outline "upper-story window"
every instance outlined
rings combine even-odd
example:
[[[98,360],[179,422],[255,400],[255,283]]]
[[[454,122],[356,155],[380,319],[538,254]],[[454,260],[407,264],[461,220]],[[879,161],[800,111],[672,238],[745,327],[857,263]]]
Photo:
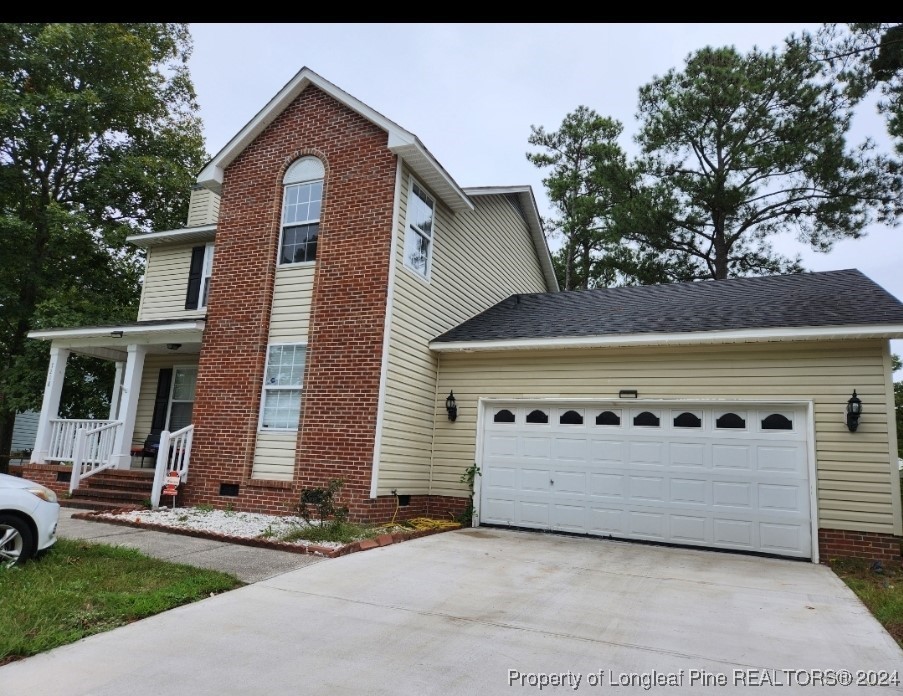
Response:
[[[282,215],[282,225],[279,261],[279,265],[312,262],[316,259],[323,189],[324,167],[318,158],[308,156],[298,160],[289,167],[283,179],[284,189]]]
[[[431,262],[433,235],[433,225],[435,205],[434,200],[417,183],[412,180],[410,193],[408,197],[404,246],[404,262],[406,266],[424,278],[428,278],[431,270]]]
[[[207,305],[211,279],[214,250],[214,243],[210,242],[205,245],[192,248],[186,297],[185,310],[196,310],[205,309]]]

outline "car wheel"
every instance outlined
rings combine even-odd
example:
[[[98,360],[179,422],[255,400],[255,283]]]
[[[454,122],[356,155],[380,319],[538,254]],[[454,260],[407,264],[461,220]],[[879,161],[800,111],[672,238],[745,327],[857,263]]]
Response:
[[[24,562],[34,554],[35,546],[33,535],[27,523],[18,517],[6,514],[0,514],[0,567],[11,567]]]

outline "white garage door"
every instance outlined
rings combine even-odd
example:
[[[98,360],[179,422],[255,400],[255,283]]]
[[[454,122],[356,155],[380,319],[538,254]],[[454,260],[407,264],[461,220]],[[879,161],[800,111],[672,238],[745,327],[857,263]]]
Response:
[[[701,406],[655,403],[626,405],[622,402],[596,405],[490,404],[485,407],[482,446],[479,515],[481,523],[759,552],[809,558],[812,552],[806,410],[801,407],[725,404]]]

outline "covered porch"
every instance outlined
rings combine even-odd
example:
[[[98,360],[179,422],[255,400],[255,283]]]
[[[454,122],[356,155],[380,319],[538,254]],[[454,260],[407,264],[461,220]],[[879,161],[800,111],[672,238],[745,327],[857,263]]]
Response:
[[[143,467],[155,469],[153,504],[158,504],[163,478],[167,471],[178,470],[183,481],[187,478],[193,432],[192,417],[198,361],[204,325],[203,319],[172,321],[148,321],[120,325],[31,331],[29,338],[50,341],[50,355],[44,393],[30,465],[54,464],[71,466],[70,492],[74,492],[85,478],[110,469],[124,470]],[[116,367],[109,412],[84,419],[65,419],[58,416],[68,358],[72,354],[82,354],[114,362]]]

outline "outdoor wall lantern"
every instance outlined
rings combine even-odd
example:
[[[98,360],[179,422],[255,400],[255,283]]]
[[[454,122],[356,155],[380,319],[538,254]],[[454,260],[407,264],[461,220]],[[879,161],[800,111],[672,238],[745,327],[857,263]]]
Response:
[[[855,388],[852,397],[848,400],[846,410],[846,423],[850,432],[855,432],[858,427],[860,418],[862,411],[862,401],[858,398]]]
[[[638,391],[634,389],[623,389],[619,391],[619,398],[638,398]]]
[[[457,419],[457,408],[456,401],[452,390],[449,394],[445,401],[445,405],[447,410],[449,420],[453,422]]]

